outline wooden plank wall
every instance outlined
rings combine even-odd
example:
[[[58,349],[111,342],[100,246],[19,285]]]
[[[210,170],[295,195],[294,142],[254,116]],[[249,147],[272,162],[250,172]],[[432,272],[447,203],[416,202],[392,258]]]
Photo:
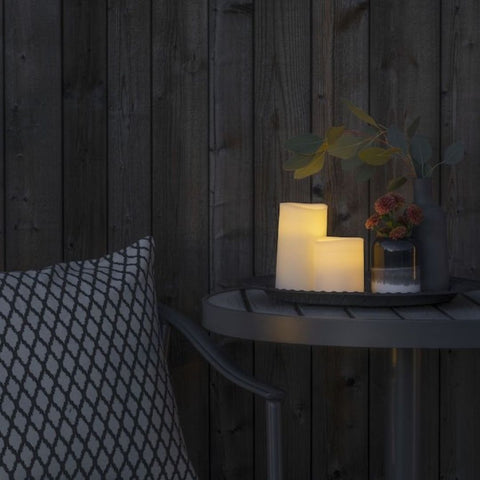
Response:
[[[371,25],[375,26],[370,33],[370,105],[372,113],[385,119],[387,125],[403,123],[406,119],[412,121],[415,115],[421,115],[421,131],[431,139],[435,157],[439,154],[439,77],[440,54],[440,11],[437,0],[391,2],[371,1]],[[439,404],[438,393],[439,363],[438,352],[424,350],[422,354],[421,363],[422,386],[421,407],[423,413],[421,429],[423,433],[421,449],[423,456],[421,478],[438,478],[438,426]],[[373,443],[370,455],[370,466],[371,478],[381,478],[384,467],[384,446],[380,439],[383,433],[381,419],[385,417],[386,398],[389,358],[390,352],[377,349],[371,351],[370,378],[372,387],[370,406],[370,423]],[[383,175],[378,175],[370,182],[371,198],[375,199],[385,191],[386,181],[400,174],[389,166]],[[435,178],[436,186],[439,178]]]
[[[435,178],[437,196],[448,214],[452,274],[480,279],[480,198],[479,85],[480,79],[480,3],[476,0],[297,0],[45,0],[0,0],[0,63],[1,105],[0,232],[0,267],[6,269],[35,268],[59,261],[99,256],[151,233],[156,238],[158,297],[199,320],[201,297],[210,291],[237,284],[241,278],[274,272],[279,201],[320,201],[329,203],[329,234],[366,236],[363,223],[392,170],[387,168],[368,183],[361,183],[330,160],[321,176],[298,182],[281,170],[285,138],[308,130],[322,133],[327,125],[350,119],[339,101],[344,96],[389,123],[422,114],[422,131],[433,139],[436,157],[452,141],[463,138],[467,151],[465,162],[454,169],[442,169]],[[270,345],[216,338],[244,369],[289,391],[284,410],[286,479],[321,479],[378,480],[384,478],[383,422],[388,358],[387,351]],[[211,372],[183,339],[174,336],[170,362],[189,451],[201,479],[265,479],[264,406]],[[424,480],[476,480],[480,474],[480,414],[476,406],[480,401],[480,353],[475,351],[423,351]]]

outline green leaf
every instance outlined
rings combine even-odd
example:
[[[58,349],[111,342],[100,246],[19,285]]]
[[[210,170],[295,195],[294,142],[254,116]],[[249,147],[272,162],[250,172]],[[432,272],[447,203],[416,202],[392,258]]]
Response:
[[[365,137],[378,137],[379,129],[368,125],[365,125],[361,130],[361,131]]]
[[[355,177],[357,181],[362,182],[370,180],[374,175],[376,172],[376,167],[369,165],[364,163],[359,167],[355,170]]]
[[[464,146],[462,142],[456,142],[447,148],[444,154],[444,163],[448,165],[455,165],[463,159],[464,153]]]
[[[319,172],[323,168],[325,160],[325,150],[322,151],[315,154],[311,162],[306,166],[295,171],[294,176],[295,179],[302,179],[315,174]]]
[[[388,183],[387,187],[387,191],[390,192],[395,190],[399,188],[407,182],[407,178],[403,176],[402,177],[398,177],[393,179]]]
[[[365,163],[369,165],[375,166],[379,166],[383,165],[389,161],[394,153],[398,153],[400,149],[396,148],[389,148],[387,149],[379,147],[369,147],[359,152],[359,158]]]
[[[368,124],[378,128],[379,127],[376,121],[370,115],[360,108],[353,104],[353,103],[346,99],[342,99],[342,101],[357,118]]]
[[[346,128],[343,126],[337,126],[339,127],[330,127],[326,133],[326,137],[328,145],[332,145],[340,138]]]
[[[419,116],[417,117],[416,117],[407,129],[407,135],[410,139],[415,135],[420,123],[421,117]]]
[[[308,165],[312,161],[315,154],[311,155],[295,154],[294,156],[288,159],[283,162],[283,169],[287,171],[293,171],[304,167]]]
[[[316,152],[323,142],[322,138],[315,134],[307,133],[288,139],[285,143],[286,148],[291,151],[295,153],[306,155],[312,155],[316,153]]]
[[[343,159],[349,159],[355,156],[358,150],[363,146],[370,142],[370,138],[366,139],[362,137],[355,136],[351,134],[344,134],[332,145],[328,145],[327,150],[329,154],[335,157]]]
[[[350,171],[364,164],[363,163],[358,157],[356,157],[352,159],[342,159],[341,162],[342,170],[345,171]]]
[[[421,172],[416,171],[422,178],[424,175],[425,164],[426,166],[432,155],[432,149],[429,141],[427,137],[420,135],[416,135],[412,137],[410,147],[410,151],[413,158],[421,168]]]
[[[399,148],[404,155],[408,155],[408,143],[404,133],[397,127],[397,126],[393,125],[388,128],[387,133],[387,138],[389,143],[394,147]]]

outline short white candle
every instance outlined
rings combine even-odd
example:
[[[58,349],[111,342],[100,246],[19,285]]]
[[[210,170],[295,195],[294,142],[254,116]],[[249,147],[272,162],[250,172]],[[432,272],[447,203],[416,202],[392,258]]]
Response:
[[[364,292],[364,242],[363,238],[357,237],[325,237],[317,239],[315,243],[315,259],[314,290],[319,291],[329,291]]]
[[[318,203],[281,203],[280,207],[277,252],[276,277],[276,288],[282,289],[305,290],[314,290],[314,244],[316,239],[326,235],[327,229],[327,205]]]

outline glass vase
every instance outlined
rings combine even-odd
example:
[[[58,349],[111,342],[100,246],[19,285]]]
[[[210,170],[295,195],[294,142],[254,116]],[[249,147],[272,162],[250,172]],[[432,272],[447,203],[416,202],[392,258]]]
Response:
[[[374,293],[415,293],[421,291],[420,276],[420,268],[418,262],[416,245],[412,239],[405,239],[395,240],[384,238],[377,238],[374,242],[372,247],[371,290]]]

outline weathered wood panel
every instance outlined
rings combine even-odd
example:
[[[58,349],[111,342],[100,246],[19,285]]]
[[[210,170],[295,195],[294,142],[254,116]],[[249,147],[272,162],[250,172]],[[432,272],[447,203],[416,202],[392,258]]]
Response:
[[[141,237],[151,233],[151,193],[152,185],[151,170],[152,166],[151,149],[151,59],[150,0],[109,0],[108,22],[108,198],[109,249],[112,250],[124,247]]]
[[[370,3],[371,15],[370,107],[372,115],[388,125],[395,124],[402,126],[406,118],[412,119],[419,114],[422,118],[420,130],[431,139],[435,158],[438,154],[439,94],[439,30],[440,14],[437,1],[416,2],[412,1],[399,2],[376,0]],[[438,478],[438,399],[439,377],[438,351],[424,351],[422,355],[422,403],[423,421],[421,426],[422,478],[427,479]],[[388,379],[389,352],[372,349],[370,363],[370,380],[372,387],[370,402],[370,476],[372,480],[384,478],[384,437],[386,412],[386,383]],[[372,202],[385,192],[388,180],[403,173],[408,173],[404,166],[389,166],[372,180],[371,197]],[[411,195],[407,189],[405,193]]]
[[[451,270],[454,275],[469,278],[480,278],[480,255],[478,247],[478,239],[480,235],[479,212],[479,194],[480,164],[478,160],[480,148],[478,140],[478,119],[480,108],[480,97],[477,91],[477,80],[480,76],[479,50],[480,32],[474,19],[480,19],[480,5],[477,1],[457,2],[444,0],[443,5],[444,10],[442,34],[442,100],[441,145],[442,151],[453,142],[462,140],[466,148],[465,160],[454,167],[446,167],[442,173],[442,203],[447,211]]]
[[[294,2],[287,0],[264,0],[255,2],[255,111],[255,174],[255,273],[259,275],[274,272],[275,266],[278,217],[278,204],[282,201],[310,201],[310,181],[295,182],[290,175],[281,172],[281,162],[288,155],[283,145],[289,136],[310,130],[310,2],[305,0]],[[286,463],[285,478],[298,478],[298,465],[302,465],[302,478],[310,478],[311,420],[311,394],[310,389],[311,353],[308,347],[257,344],[255,348],[255,372],[258,377],[287,388],[288,394],[283,410]],[[256,429],[255,445],[256,457],[255,464],[256,478],[266,478],[264,424],[265,426],[264,403],[257,400],[255,409]]]
[[[157,245],[157,274],[159,298],[198,318],[201,297],[209,291],[209,202],[208,109],[208,9],[206,0],[194,2],[183,0],[175,2],[160,0],[153,3],[152,26],[152,60],[153,116],[152,120],[153,146],[153,230]],[[185,340],[175,337],[171,349],[171,368],[179,401],[179,408],[188,450],[200,478],[209,478],[209,415],[208,394],[209,380],[207,367]]]
[[[61,19],[60,4],[56,2],[39,3],[33,0],[7,0],[4,5],[5,23],[5,143],[6,231],[6,269],[21,269],[43,266],[61,260],[63,251],[62,218],[61,85]]]
[[[107,102],[106,94],[107,80],[107,34],[106,29],[107,1],[84,0],[77,2],[63,2],[63,118],[64,220],[64,260],[93,258],[103,255],[107,249]]]
[[[324,172],[312,180],[297,182],[280,169],[287,137],[309,130],[322,132],[327,124],[352,120],[338,100],[345,96],[389,123],[422,114],[421,131],[433,139],[435,158],[453,140],[464,139],[468,156],[462,164],[435,177],[437,192],[448,213],[452,273],[479,279],[479,256],[476,245],[480,231],[478,111],[480,5],[476,1],[310,0],[239,0],[178,0],[89,0],[44,2],[4,0],[0,9],[4,59],[0,58],[4,114],[0,120],[4,167],[0,168],[0,268],[35,268],[59,260],[95,256],[123,246],[153,231],[156,239],[159,298],[198,318],[200,299],[206,292],[255,274],[274,273],[279,201],[326,201],[330,208],[329,234],[361,235],[369,204],[385,190],[386,181],[402,168],[381,169],[369,187],[353,181],[353,176],[331,161]],[[349,478],[374,480],[383,478],[385,399],[389,352],[346,349],[315,349],[312,356],[308,347],[251,344],[223,339],[224,346],[243,367],[289,391],[284,414],[286,478]],[[201,479],[265,478],[264,407],[214,375],[180,338],[173,338],[171,364],[188,446]],[[480,398],[475,380],[480,368],[478,351],[443,351],[439,363],[437,351],[424,354],[423,478],[475,479],[479,472],[480,416],[474,407]]]
[[[210,284],[210,290],[217,290],[230,285],[237,285],[243,279],[253,276],[253,204],[254,198],[253,171],[253,4],[248,0],[241,2],[234,0],[212,0],[210,4],[209,18],[210,72]],[[214,371],[210,373],[210,428],[211,432],[210,459],[210,478],[239,480],[254,477],[254,420],[252,395],[242,391]],[[246,371],[253,371],[253,343],[243,341],[223,340],[219,339],[224,349],[233,360]]]
[[[335,87],[334,62],[333,54],[335,41],[335,1],[312,1],[312,80],[312,89],[311,93],[312,103],[312,131],[322,135],[333,121],[333,108]],[[311,440],[312,444],[311,475],[312,480],[316,478],[328,478],[332,471],[330,452],[328,447],[331,440],[331,404],[327,392],[329,383],[328,370],[329,348],[312,347],[312,383],[311,387],[312,409],[311,413],[312,429]],[[316,176],[313,180],[312,193],[313,201],[326,203],[325,194],[325,183],[324,174]],[[326,164],[324,172],[332,167]],[[331,211],[327,211],[330,222]]]
[[[368,479],[368,349],[315,348],[313,352],[312,375],[312,472],[312,478],[337,478]],[[369,24],[368,3],[348,0],[329,2],[313,1],[312,52],[313,65],[312,118],[313,131],[323,134],[329,126],[355,123],[341,103],[341,98],[347,98],[363,108],[368,108],[368,66]],[[329,235],[366,237],[363,225],[369,209],[368,183],[357,182],[353,172],[344,172],[338,159],[329,158],[323,171],[314,181],[314,199],[328,204]]]
[[[441,142],[442,150],[454,141],[463,140],[466,147],[466,157],[463,162],[450,170],[442,171],[442,202],[447,211],[451,271],[454,275],[480,279],[480,256],[478,246],[478,239],[480,235],[480,195],[478,186],[480,181],[480,145],[478,139],[478,121],[480,109],[480,97],[478,93],[478,83],[480,76],[480,33],[477,25],[480,14],[480,4],[473,0],[463,2],[444,0],[442,4],[442,37],[441,106],[442,110],[441,129],[442,137]],[[446,480],[477,478],[480,467],[477,453],[480,447],[480,418],[477,406],[480,401],[480,389],[476,380],[480,374],[480,355],[478,351],[441,351],[440,430],[440,475]]]

